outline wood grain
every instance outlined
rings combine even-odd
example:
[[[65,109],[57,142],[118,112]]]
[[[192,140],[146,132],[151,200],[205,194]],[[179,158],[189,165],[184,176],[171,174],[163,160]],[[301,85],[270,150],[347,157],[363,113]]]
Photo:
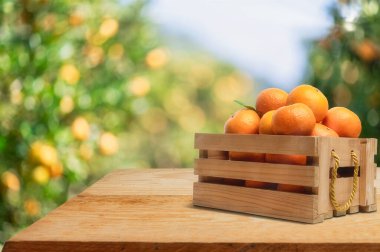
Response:
[[[318,142],[319,154],[319,160],[318,162],[320,167],[319,172],[319,176],[320,180],[318,190],[318,213],[326,215],[326,214],[330,216],[331,212],[329,208],[329,173],[332,161],[331,156],[331,145],[330,138],[319,138]]]
[[[374,166],[374,157],[377,150],[377,143],[376,139],[367,139],[361,146],[361,155],[366,158],[360,159],[360,185],[359,189],[360,199],[360,206],[367,206],[371,205],[376,204],[375,196],[374,181],[375,177]]]
[[[233,186],[202,183],[194,183],[194,190],[193,201],[194,205],[247,213],[255,214],[272,217],[311,223],[324,221],[318,217],[316,206],[317,196],[313,195],[307,195],[260,189]]]
[[[336,193],[336,198],[339,204],[343,204],[347,201],[350,196],[352,189],[353,182],[353,178],[352,177],[349,177],[345,178],[338,178],[336,181],[335,191]],[[358,207],[359,205],[359,192],[357,192],[352,202],[351,206],[354,207]],[[333,210],[333,207],[330,200],[329,203],[329,210]],[[356,208],[352,208],[351,211],[354,212]],[[360,185],[360,180],[358,183],[358,189]]]
[[[96,196],[139,195],[192,195],[192,186],[196,179],[193,175],[193,169],[150,169],[148,173],[146,169],[134,169],[132,170],[116,170],[102,178],[94,185],[83,191],[80,195],[83,196]],[[170,179],[170,184],[163,184],[163,181],[166,181]],[[130,176],[125,176],[126,172]],[[193,180],[188,180],[190,176]]]
[[[281,154],[295,154],[313,156],[317,156],[318,154],[317,144],[318,138],[306,136],[301,136],[293,137],[295,136],[265,135],[261,135],[227,134],[215,134],[195,133],[195,148],[199,149],[209,150],[226,151],[251,152]],[[276,148],[272,148],[274,143]]]
[[[263,135],[222,134],[195,134],[195,148],[207,149],[208,153],[207,157],[200,156],[200,159],[195,160],[195,174],[199,175],[199,181],[204,183],[196,183],[194,187],[194,204],[198,205],[239,212],[260,214],[264,216],[272,216],[286,219],[286,209],[284,209],[285,215],[281,215],[280,211],[273,214],[272,210],[277,207],[275,200],[259,210],[256,208],[262,203],[258,197],[242,197],[245,192],[261,192],[271,199],[279,197],[276,192],[264,191],[249,191],[245,188],[232,187],[229,189],[223,185],[244,186],[244,180],[272,183],[266,185],[285,184],[307,186],[317,199],[308,204],[308,210],[311,215],[307,217],[303,216],[304,209],[290,199],[288,203],[294,207],[294,211],[298,213],[300,221],[315,223],[331,216],[340,216],[361,211],[368,212],[376,209],[374,182],[376,174],[373,164],[374,158],[377,148],[377,139],[365,139],[320,137],[279,136]],[[332,158],[332,151],[334,151],[340,159],[340,167],[353,165],[352,155],[353,151],[360,162],[360,178],[359,189],[348,211],[335,211],[330,202],[330,169],[335,162]],[[214,160],[225,156],[226,151],[254,152],[263,153],[280,153],[289,151],[291,155],[302,154],[308,155],[307,166],[301,166],[225,160]],[[349,174],[350,169],[340,169],[338,174],[344,178],[336,180],[335,185],[339,204],[345,204],[350,196],[352,189],[352,179],[346,178]],[[218,197],[224,194],[231,196],[223,202]],[[210,152],[216,152],[216,158],[210,158]],[[295,216],[290,216],[288,220],[295,220]],[[361,207],[357,207],[359,199]],[[304,153],[299,150],[300,146]],[[234,193],[233,197],[229,194]]]
[[[330,144],[330,151],[333,149],[339,157],[340,161],[340,167],[354,166],[351,156],[351,151],[354,151],[357,156],[359,161],[361,158],[361,150],[362,142],[366,142],[367,140],[368,139],[347,138],[343,138],[339,137],[341,138],[327,138],[330,140],[328,140]]]
[[[314,187],[318,186],[319,180],[317,167],[312,166],[290,165],[275,164],[267,163],[224,160],[203,159],[197,159],[195,162],[195,166],[194,170],[196,175],[226,178],[249,180],[278,183],[298,185]]]
[[[380,212],[355,214],[340,218],[334,218],[319,224],[312,225],[274,219],[192,206],[192,187],[196,177],[191,169],[155,169],[153,170],[119,170],[109,174],[80,195],[72,199],[46,216],[7,241],[3,251],[61,251],[185,251],[351,251],[380,251]],[[377,195],[377,202],[380,203],[380,195]]]

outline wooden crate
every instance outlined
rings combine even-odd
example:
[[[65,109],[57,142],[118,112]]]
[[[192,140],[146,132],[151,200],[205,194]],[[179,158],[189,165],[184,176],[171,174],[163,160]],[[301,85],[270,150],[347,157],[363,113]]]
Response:
[[[298,136],[221,134],[206,134],[196,133],[195,138],[195,148],[199,150],[199,158],[195,160],[195,174],[199,176],[198,182],[194,182],[193,195],[193,205],[272,217],[309,223],[317,223],[334,216],[341,216],[347,213],[368,212],[376,211],[375,187],[376,165],[373,160],[377,149],[377,139],[368,138],[364,139]],[[340,156],[340,167],[353,167],[351,151],[355,152],[359,160],[360,168],[358,189],[349,209],[343,212],[335,211],[330,201],[330,171],[334,163],[331,154],[332,149]],[[293,165],[229,160],[228,151],[281,154],[290,154],[307,155],[307,165]],[[310,189],[310,193],[298,193],[278,191],[274,189],[263,189],[244,187],[244,180],[251,180],[274,183],[306,186]],[[353,174],[342,177],[338,177],[335,184],[337,201],[342,204],[349,198],[353,185]]]

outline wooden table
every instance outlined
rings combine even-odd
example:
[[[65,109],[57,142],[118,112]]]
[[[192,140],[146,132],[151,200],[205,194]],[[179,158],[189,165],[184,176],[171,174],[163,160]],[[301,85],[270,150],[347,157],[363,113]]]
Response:
[[[327,220],[319,224],[304,224],[255,216],[196,207],[192,207],[192,185],[195,180],[192,169],[155,169],[153,170],[118,170],[109,174],[80,194],[7,241],[4,248],[4,252],[17,251],[147,251],[275,251],[280,249],[287,251],[380,251],[380,211],[373,213],[361,213]],[[380,195],[377,195],[377,203],[380,204]]]

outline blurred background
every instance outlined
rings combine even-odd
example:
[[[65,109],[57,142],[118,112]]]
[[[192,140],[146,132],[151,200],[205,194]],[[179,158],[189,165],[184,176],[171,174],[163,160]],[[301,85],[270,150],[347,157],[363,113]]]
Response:
[[[117,1],[21,0],[1,0],[0,5],[0,236],[0,244],[16,232],[44,215],[114,168],[191,167],[196,153],[193,149],[194,132],[223,132],[223,123],[239,106],[232,102],[237,99],[254,105],[254,98],[261,89],[274,85],[289,91],[300,83],[310,83],[321,89],[328,97],[331,106],[346,106],[358,114],[363,124],[363,137],[379,137],[380,87],[380,8],[378,0],[347,1],[325,0],[306,2],[300,0],[268,1],[185,1],[164,0],[146,1],[121,0]]]

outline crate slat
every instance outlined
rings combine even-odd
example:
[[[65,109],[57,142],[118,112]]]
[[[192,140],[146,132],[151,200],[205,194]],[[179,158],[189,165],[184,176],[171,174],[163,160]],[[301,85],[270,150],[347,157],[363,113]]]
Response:
[[[330,169],[332,161],[331,156],[331,143],[329,138],[318,138],[319,158],[319,174],[320,180],[318,190],[318,213],[321,214],[329,215],[329,179]]]
[[[265,135],[261,135],[227,134],[215,134],[195,133],[195,148],[200,149],[224,151],[253,152],[279,154],[294,154],[312,156],[318,156],[317,137],[301,136],[293,137],[295,136]]]
[[[290,165],[266,163],[223,160],[207,159],[197,159],[195,162],[195,175],[227,178],[249,180],[253,180],[267,182],[298,185],[313,187],[317,187],[319,183],[318,169],[314,166]]]
[[[195,182],[194,185],[194,190],[193,203],[194,205],[246,213],[297,221],[309,223],[315,223],[324,221],[324,216],[317,215],[317,209],[316,205],[317,199],[317,195],[308,195],[275,191],[241,187],[224,185]]]
[[[353,166],[353,163],[351,157],[351,150],[353,150],[357,156],[360,161],[361,157],[361,143],[367,139],[346,138],[329,138],[328,141],[330,141],[330,146],[331,150],[334,149],[334,150],[337,154],[339,156],[340,162],[340,166],[342,167]],[[332,160],[331,165],[332,168],[334,162]]]
[[[360,168],[361,166],[360,175],[360,180],[361,186],[359,187],[360,197],[360,206],[367,206],[371,205],[376,204],[376,200],[375,196],[376,194],[374,185],[375,175],[374,169],[373,167],[374,157],[377,152],[377,139],[366,139],[366,141],[362,143],[361,147],[361,154],[362,158],[360,161]]]

